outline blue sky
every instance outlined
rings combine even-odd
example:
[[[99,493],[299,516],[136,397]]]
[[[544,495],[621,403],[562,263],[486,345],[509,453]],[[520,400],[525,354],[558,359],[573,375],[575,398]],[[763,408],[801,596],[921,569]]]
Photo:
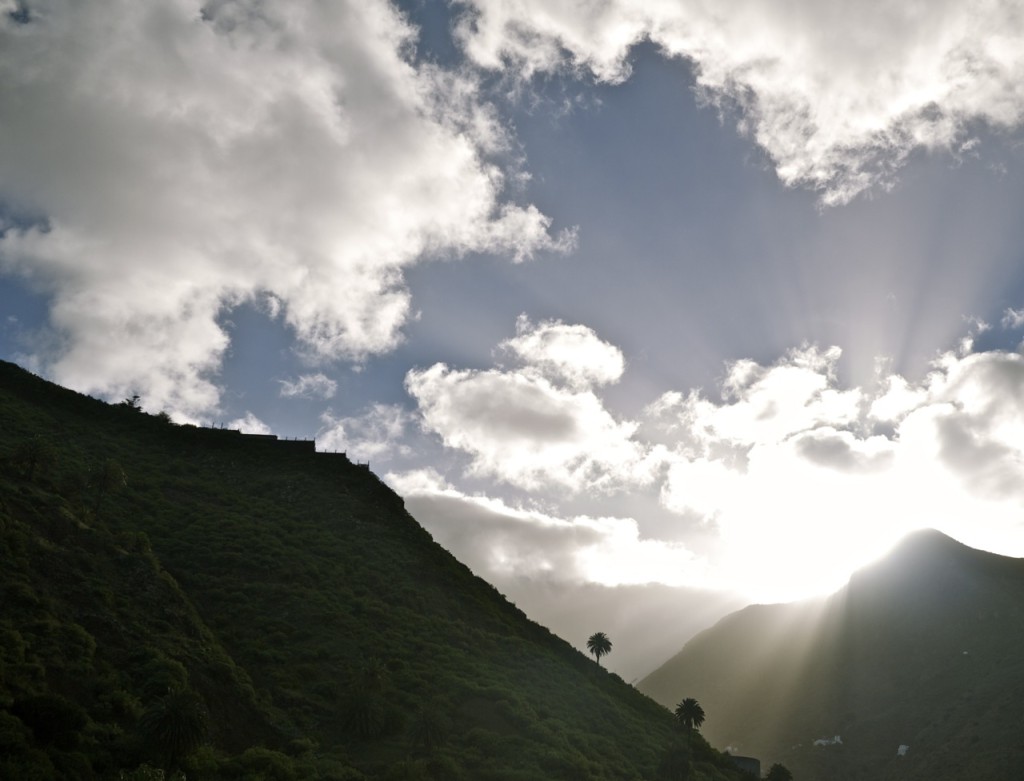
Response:
[[[541,621],[581,647],[592,630],[629,637],[607,661],[629,679],[651,669],[701,626],[744,601],[795,598],[828,591],[911,529],[934,525],[971,545],[1024,556],[1024,361],[1024,142],[1024,10],[1018,2],[910,6],[732,2],[713,13],[696,3],[465,0],[457,3],[169,2],[159,8],[33,0],[0,4],[0,354],[62,384],[114,401],[137,392],[148,410],[186,420],[316,439],[321,448],[345,450],[389,481],[438,540]]]

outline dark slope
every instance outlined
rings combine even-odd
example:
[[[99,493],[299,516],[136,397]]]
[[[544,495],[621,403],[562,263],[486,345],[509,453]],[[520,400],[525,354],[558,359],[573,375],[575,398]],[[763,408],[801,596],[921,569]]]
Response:
[[[842,590],[824,601],[751,607],[731,615],[687,644],[681,652],[639,684],[640,689],[668,706],[683,696],[696,696],[710,715],[705,733],[716,745],[732,745],[770,761],[781,760],[801,779],[1017,779],[1024,770],[1024,741],[1020,736],[1024,706],[1024,561],[973,550],[933,530],[908,536],[887,558],[856,573]],[[841,735],[842,745],[814,747],[813,740]],[[910,747],[904,757],[896,757],[901,743]]]
[[[124,406],[111,406],[51,385],[7,363],[0,363],[0,698],[0,777],[104,778],[142,763],[188,766],[190,778],[649,779],[677,739],[668,712],[537,625],[437,545],[405,511],[401,500],[368,471],[339,456],[313,453],[310,445],[179,426]],[[148,727],[177,691],[196,699],[209,714],[209,743],[186,757],[174,758]],[[722,758],[697,740],[694,778],[733,778]],[[67,728],[54,740],[31,709],[62,713]]]

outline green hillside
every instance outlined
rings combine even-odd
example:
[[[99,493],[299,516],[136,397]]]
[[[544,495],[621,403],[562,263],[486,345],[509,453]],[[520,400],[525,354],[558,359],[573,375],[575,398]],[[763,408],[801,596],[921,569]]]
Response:
[[[743,778],[699,737],[687,744],[667,711],[541,627],[438,546],[404,509],[402,500],[367,470],[339,455],[315,454],[310,444],[177,425],[125,405],[108,405],[47,383],[6,362],[0,367],[0,779],[153,779],[180,768],[191,779],[570,779]]]
[[[935,781],[964,778],[1009,781],[1024,777],[1024,743],[1019,734],[1024,712],[1024,561],[973,550],[933,530],[912,535],[884,560],[855,574],[847,586],[826,601],[750,607],[729,616],[688,643],[681,652],[639,684],[639,688],[667,706],[684,691],[697,698],[718,717],[704,731],[712,742],[760,756],[763,762],[782,761],[801,781]],[[813,741],[838,737],[843,742],[816,746]]]

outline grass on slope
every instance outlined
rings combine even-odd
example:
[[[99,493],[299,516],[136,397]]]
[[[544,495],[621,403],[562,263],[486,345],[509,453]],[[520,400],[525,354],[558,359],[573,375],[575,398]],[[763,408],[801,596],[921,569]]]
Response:
[[[669,777],[680,739],[667,712],[539,626],[440,548],[404,510],[401,500],[370,473],[340,457],[303,452],[298,446],[185,427],[121,406],[112,406],[60,389],[7,364],[0,364],[0,521],[4,606],[0,619],[0,754],[16,778],[108,778],[121,768],[146,778],[147,766],[186,767],[190,778],[328,778],[562,779],[632,779]],[[692,778],[737,779],[727,760],[698,739],[688,760]],[[67,728],[54,739],[33,707]]]

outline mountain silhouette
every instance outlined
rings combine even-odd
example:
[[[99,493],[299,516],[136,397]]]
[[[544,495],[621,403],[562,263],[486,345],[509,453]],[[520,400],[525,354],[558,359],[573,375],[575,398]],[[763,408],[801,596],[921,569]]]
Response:
[[[775,605],[754,605],[730,615],[693,639],[675,656],[638,684],[638,688],[667,706],[689,695],[698,699],[709,715],[703,732],[714,745],[731,747],[738,753],[760,756],[763,762],[783,761],[801,781],[952,778],[1013,779],[1024,777],[1024,741],[1020,734],[1024,709],[1024,561],[972,549],[935,530],[925,530],[909,535],[883,559],[855,573],[845,587],[826,599]]]
[[[403,501],[370,471],[341,454],[316,453],[314,443],[173,424],[166,416],[144,414],[134,398],[113,406],[49,383],[0,360],[0,779],[92,780],[171,778],[176,767],[197,781],[268,779],[339,781],[482,781],[650,779],[681,767],[691,781],[741,781],[741,770],[697,736],[685,743],[670,712],[539,625],[435,542],[405,509]]]

